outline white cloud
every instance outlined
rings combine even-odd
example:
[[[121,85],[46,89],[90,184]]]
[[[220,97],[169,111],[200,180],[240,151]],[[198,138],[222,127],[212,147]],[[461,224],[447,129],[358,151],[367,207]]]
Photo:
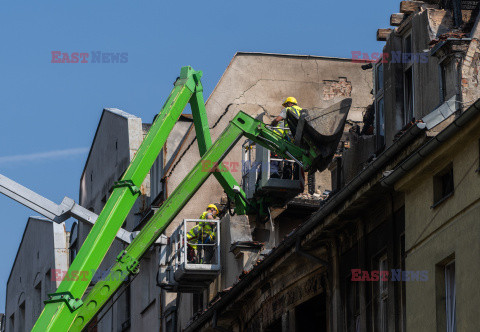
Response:
[[[78,155],[86,153],[89,151],[89,148],[71,148],[73,149],[58,150],[36,153],[20,155],[16,155],[0,157],[0,164],[14,163],[23,162],[33,162],[51,159],[56,159]]]

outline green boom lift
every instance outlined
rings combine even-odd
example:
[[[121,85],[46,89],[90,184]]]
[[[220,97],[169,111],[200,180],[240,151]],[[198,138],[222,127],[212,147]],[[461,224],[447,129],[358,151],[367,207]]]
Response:
[[[91,282],[92,275],[78,280],[63,280],[55,293],[49,295],[49,300],[45,301],[45,306],[32,331],[82,331],[130,275],[138,273],[139,261],[150,246],[154,244],[167,227],[211,174],[215,176],[235,206],[235,213],[240,214],[255,213],[255,209],[265,208],[253,202],[247,202],[245,195],[232,175],[228,172],[206,172],[202,168],[206,161],[216,161],[218,166],[242,136],[273,151],[284,158],[294,160],[307,171],[313,171],[324,168],[327,160],[331,158],[332,146],[336,147],[339,137],[317,135],[316,125],[318,117],[308,113],[301,117],[288,119],[295,137],[295,144],[281,137],[263,123],[255,119],[243,112],[239,112],[213,144],[209,130],[203,96],[201,80],[202,72],[194,70],[190,67],[183,67],[171,93],[121,180],[115,183],[113,191],[69,269],[68,276],[75,271],[94,270],[98,268],[120,229],[124,221],[140,193],[139,188],[165,143],[168,136],[186,105],[190,102],[201,157],[199,161],[168,198],[155,213],[126,249],[120,252],[108,276],[95,284],[87,296],[83,299],[84,294]],[[343,129],[344,122],[351,100],[344,100],[338,108],[343,115],[337,117],[336,134]]]

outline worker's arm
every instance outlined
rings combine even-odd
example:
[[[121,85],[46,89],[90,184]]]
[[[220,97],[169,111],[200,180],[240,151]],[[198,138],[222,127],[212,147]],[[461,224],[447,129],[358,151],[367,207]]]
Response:
[[[283,121],[284,119],[283,117],[279,115],[280,116],[278,116],[271,122],[271,126],[275,127],[277,126],[279,122]]]
[[[198,236],[200,232],[200,227],[197,225],[196,225],[187,233],[186,238],[187,236],[187,241],[189,242],[193,240],[197,239]]]
[[[275,127],[277,126],[279,122],[283,121],[286,117],[286,113],[287,111],[285,107],[278,116],[272,121],[271,126]]]

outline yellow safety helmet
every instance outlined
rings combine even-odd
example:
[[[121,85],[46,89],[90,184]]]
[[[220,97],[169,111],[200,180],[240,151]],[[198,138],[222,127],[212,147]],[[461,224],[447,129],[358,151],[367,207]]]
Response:
[[[289,101],[290,102],[294,104],[297,105],[297,100],[293,97],[290,97],[286,98],[286,99],[282,105],[282,106],[286,107],[286,105]]]
[[[215,204],[211,204],[207,206],[207,209],[213,208],[212,209],[216,210],[216,211],[218,215],[219,211]]]

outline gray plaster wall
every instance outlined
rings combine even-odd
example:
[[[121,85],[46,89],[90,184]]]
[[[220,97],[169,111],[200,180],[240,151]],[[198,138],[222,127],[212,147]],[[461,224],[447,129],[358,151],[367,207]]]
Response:
[[[6,331],[30,331],[44,307],[43,301],[48,300],[48,293],[54,293],[60,283],[59,278],[55,278],[56,270],[63,271],[68,271],[68,234],[65,229],[65,223],[57,224],[49,220],[39,217],[30,217],[27,223],[6,287]]]
[[[96,213],[100,213],[104,205],[110,194],[110,191],[115,181],[118,181],[127,168],[129,164],[143,140],[144,135],[142,127],[142,119],[117,109],[104,109],[102,115],[80,181],[80,195],[79,200],[80,204]],[[145,204],[145,198],[140,197],[132,211],[137,213]],[[149,187],[149,178],[148,176],[142,185],[141,189],[143,196],[149,196],[149,191],[145,190]],[[131,214],[127,219],[127,228],[134,228],[139,220],[134,220]],[[79,236],[82,242],[85,237],[84,233],[80,231]]]

